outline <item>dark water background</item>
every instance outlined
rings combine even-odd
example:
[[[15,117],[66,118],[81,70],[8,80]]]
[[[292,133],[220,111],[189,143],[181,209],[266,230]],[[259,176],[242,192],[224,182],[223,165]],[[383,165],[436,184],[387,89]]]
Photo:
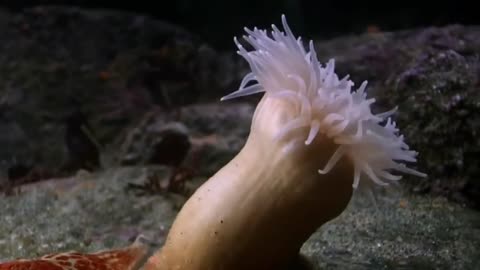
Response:
[[[77,6],[88,8],[105,8],[146,14],[184,27],[190,31],[199,35],[215,47],[231,49],[231,36],[240,34],[243,26],[268,25],[279,20],[279,15],[285,12],[291,24],[296,26],[296,33],[302,35],[307,34],[327,38],[353,33],[362,33],[370,26],[374,26],[386,31],[429,26],[442,26],[450,24],[474,25],[480,22],[475,1],[364,1],[346,0],[342,1],[328,0],[324,1],[308,0],[254,0],[232,1],[207,0],[197,1],[193,0],[161,1],[107,1],[85,0],[45,0],[41,1],[25,0],[14,1],[2,0],[0,5],[15,10],[36,5],[54,5]]]

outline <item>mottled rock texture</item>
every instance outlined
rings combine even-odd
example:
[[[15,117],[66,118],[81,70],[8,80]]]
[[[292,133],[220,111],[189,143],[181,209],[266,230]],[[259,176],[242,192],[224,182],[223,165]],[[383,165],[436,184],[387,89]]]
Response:
[[[362,36],[346,37],[318,43],[317,49],[322,59],[336,58],[338,70],[342,74],[351,74],[353,80],[359,85],[362,80],[368,80],[370,84],[370,95],[377,98],[377,111],[387,110],[398,106],[398,113],[394,116],[402,132],[413,149],[420,151],[418,167],[430,176],[423,180],[414,179],[408,182],[415,190],[440,194],[475,207],[480,208],[480,139],[478,135],[480,122],[480,27],[468,27],[454,25],[442,28],[429,28],[389,33],[366,34]]]

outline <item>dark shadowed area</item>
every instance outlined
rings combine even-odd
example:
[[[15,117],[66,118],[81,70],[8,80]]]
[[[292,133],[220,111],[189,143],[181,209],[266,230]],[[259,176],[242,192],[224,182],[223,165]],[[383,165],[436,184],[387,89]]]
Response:
[[[231,39],[233,35],[240,35],[244,26],[251,27],[261,25],[268,25],[277,21],[281,14],[285,13],[288,17],[290,22],[296,26],[296,33],[300,35],[313,35],[324,38],[328,38],[348,34],[356,34],[364,32],[368,29],[380,29],[386,31],[391,31],[410,28],[433,26],[444,26],[450,24],[461,24],[472,25],[480,22],[474,1],[438,1],[433,4],[428,1],[408,1],[395,2],[363,1],[359,2],[354,0],[340,1],[328,0],[324,1],[308,0],[246,0],[239,2],[212,0],[195,1],[191,0],[163,1],[159,2],[151,1],[131,1],[59,0],[25,0],[13,1],[1,0],[1,4],[14,10],[37,5],[52,5],[79,6],[86,9],[99,8],[112,9],[145,14],[179,25],[208,41],[214,48],[232,49]]]

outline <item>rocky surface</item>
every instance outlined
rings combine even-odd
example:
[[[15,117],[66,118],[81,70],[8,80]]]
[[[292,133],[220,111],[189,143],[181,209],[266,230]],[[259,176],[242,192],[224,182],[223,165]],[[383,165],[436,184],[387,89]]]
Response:
[[[139,196],[129,188],[129,183],[144,184],[153,173],[162,182],[169,178],[176,166],[153,164],[151,146],[161,144],[165,130],[192,143],[180,164],[193,170],[186,182],[190,192],[233,157],[245,142],[257,97],[219,103],[219,97],[237,87],[238,80],[245,71],[245,64],[233,51],[217,52],[193,35],[175,26],[135,14],[60,8],[34,8],[18,14],[1,11],[0,30],[5,39],[0,45],[3,53],[0,57],[0,179],[37,170],[34,176],[51,180],[21,186],[19,195],[0,197],[0,261],[21,257],[30,258],[51,252],[69,250],[90,251],[127,245],[141,232],[160,246],[175,215],[188,195],[159,192]],[[372,197],[359,194],[342,216],[319,230],[305,245],[301,252],[322,269],[474,269],[480,262],[479,245],[480,214],[464,206],[475,206],[480,198],[477,127],[479,120],[479,79],[480,27],[451,26],[391,33],[376,33],[317,42],[317,50],[321,60],[335,57],[339,75],[349,74],[358,85],[364,79],[370,80],[369,94],[378,97],[375,110],[381,111],[399,105],[399,112],[395,116],[410,145],[420,152],[418,168],[430,175],[425,181],[406,178],[407,188],[388,193],[376,192],[376,204],[372,204]],[[74,139],[83,138],[98,147],[102,166],[90,172],[74,169],[62,172],[63,164],[71,159],[66,137],[69,117],[78,110],[84,113],[92,134],[86,131],[84,122],[78,127]],[[445,195],[456,200],[448,201],[437,195]],[[163,154],[168,158],[168,151],[157,151]]]
[[[366,34],[362,36],[346,37],[318,43],[317,49],[321,59],[336,58],[337,67],[340,74],[351,74],[354,81],[359,85],[363,79],[369,81],[369,93],[377,99],[377,111],[384,111],[398,106],[398,113],[394,116],[401,130],[410,146],[420,152],[418,167],[430,176],[419,183],[417,179],[409,182],[414,190],[444,195],[457,201],[475,207],[480,207],[480,141],[478,134],[480,119],[480,65],[478,58],[480,51],[480,27],[464,27],[457,24],[443,28],[430,28],[389,33]]]
[[[127,246],[140,232],[155,242],[160,247],[173,220],[186,198],[180,195],[166,194],[139,196],[125,190],[128,182],[143,183],[149,171],[155,170],[165,177],[168,172],[163,168],[136,166],[110,169],[92,174],[81,172],[72,178],[60,179],[26,187],[20,196],[0,197],[2,221],[0,228],[0,261],[19,257],[30,258],[56,251],[75,250],[90,252],[102,249]],[[375,201],[370,197],[359,194],[345,212],[337,219],[324,226],[305,243],[302,253],[320,269],[476,269],[480,261],[480,214],[441,198],[433,198],[429,196],[409,195],[396,190],[387,193],[377,192]],[[201,183],[205,178],[199,178],[193,182]]]
[[[119,153],[113,153],[124,146],[126,137],[148,113],[157,110],[166,121],[175,121],[180,107],[187,104],[214,100],[238,86],[238,81],[245,72],[245,63],[231,51],[218,53],[194,35],[179,27],[144,16],[103,10],[89,11],[72,8],[36,7],[17,14],[1,11],[0,30],[4,38],[0,48],[5,53],[0,56],[0,140],[2,147],[0,154],[0,166],[5,170],[12,169],[15,179],[27,175],[30,180],[68,174],[83,166],[85,157],[99,159],[105,167],[116,163]],[[429,174],[429,179],[408,181],[413,190],[442,195],[473,207],[479,207],[480,187],[478,126],[480,99],[478,92],[480,72],[478,57],[480,50],[480,28],[455,25],[442,28],[430,28],[389,33],[379,32],[318,42],[316,46],[320,60],[335,58],[339,75],[349,74],[358,85],[363,80],[369,80],[369,93],[377,97],[377,111],[386,110],[398,105],[399,113],[395,116],[410,145],[420,152],[418,167]],[[79,111],[84,114],[101,157],[96,158],[94,150],[79,157],[67,147],[69,116]],[[73,160],[76,164],[67,164]]]
[[[62,172],[62,166],[72,159],[65,143],[68,138],[67,126],[72,125],[69,116],[78,112],[82,113],[93,132],[93,136],[101,150],[119,147],[115,143],[148,112],[158,107],[167,113],[183,105],[218,97],[230,89],[239,78],[240,61],[234,61],[234,52],[220,55],[198,38],[179,27],[136,14],[104,11],[84,11],[76,8],[36,7],[17,14],[1,10],[0,30],[2,37],[0,64],[0,141],[2,145],[0,159],[7,168],[18,164],[26,170],[25,174],[34,167],[39,167],[55,173]]]
[[[476,269],[480,262],[480,252],[477,247],[480,240],[478,236],[480,220],[480,215],[474,211],[449,202],[444,198],[426,196],[410,195],[406,192],[376,192],[377,199],[372,201],[370,197],[360,195],[356,197],[347,210],[337,219],[324,226],[307,241],[302,249],[302,253],[308,256],[321,269]]]
[[[0,259],[5,260],[21,257],[29,258],[48,253],[73,249],[85,252],[90,252],[102,249],[126,246],[141,232],[161,247],[170,225],[187,197],[181,194],[163,193],[139,196],[127,188],[129,183],[143,184],[152,172],[156,173],[161,181],[166,181],[170,172],[166,166],[138,165],[110,168],[92,173],[80,171],[73,177],[52,180],[22,187],[20,195],[0,198],[2,216],[4,221],[0,227]],[[340,217],[319,229],[302,248],[302,253],[319,269],[475,269],[479,262],[480,229],[480,215],[474,211],[440,197],[414,195],[403,189],[376,190],[374,198],[358,192],[349,207]],[[202,154],[202,158],[195,177],[187,180],[192,191],[209,176],[226,163],[239,149],[244,142],[254,107],[250,103],[220,104],[211,104],[186,106],[183,110],[183,122],[190,126],[197,122],[203,124],[192,130],[192,149],[186,163],[191,162],[193,153]]]
[[[33,257],[50,252],[73,249],[81,251],[90,251],[126,245],[140,233],[144,234],[160,246],[173,219],[188,195],[161,192],[155,195],[138,196],[136,191],[128,188],[131,183],[140,185],[145,183],[150,175],[155,174],[161,182],[166,181],[171,174],[171,166],[138,163],[134,166],[118,166],[99,170],[93,173],[82,170],[70,177],[60,178],[24,185],[17,189],[18,195],[0,197],[0,215],[4,221],[0,226],[0,261],[20,257]],[[193,190],[233,157],[244,144],[254,107],[249,103],[216,104],[190,105],[182,109],[180,119],[188,125],[195,123],[202,124],[190,131],[192,148],[187,155],[185,165],[195,167],[195,174],[188,179],[188,187]]]

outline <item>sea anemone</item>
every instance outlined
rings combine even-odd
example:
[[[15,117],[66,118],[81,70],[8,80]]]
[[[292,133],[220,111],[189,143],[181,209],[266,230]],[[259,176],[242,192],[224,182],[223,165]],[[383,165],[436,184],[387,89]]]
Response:
[[[340,79],[335,72],[335,62],[332,58],[324,67],[319,63],[312,41],[309,42],[309,48],[307,52],[300,37],[296,39],[289,27],[283,15],[282,22],[286,33],[281,32],[274,24],[270,38],[267,31],[254,28],[254,30],[244,29],[249,35],[243,37],[255,50],[247,51],[235,37],[234,41],[239,49],[238,54],[246,59],[252,71],[245,76],[238,90],[222,98],[224,100],[264,92],[270,97],[284,99],[291,103],[292,119],[288,121],[277,132],[275,139],[279,140],[294,132],[298,133],[288,145],[288,150],[310,144],[317,135],[323,135],[332,140],[338,147],[320,173],[327,174],[344,154],[354,163],[353,188],[358,187],[361,176],[365,175],[378,185],[386,185],[390,182],[400,180],[402,176],[390,174],[392,170],[424,177],[424,174],[406,167],[402,162],[416,162],[417,152],[410,150],[394,121],[390,117],[398,108],[378,114],[372,114],[371,105],[375,102],[375,98],[368,98],[365,90],[368,82],[364,81],[356,91],[352,91],[353,84],[348,75]],[[253,81],[257,82],[248,86]]]
[[[256,93],[265,92],[254,113],[249,136],[242,150],[227,164],[199,188],[188,200],[182,208],[171,227],[164,246],[147,261],[146,270],[175,269],[196,270],[211,269],[215,270],[228,269],[283,269],[296,260],[301,246],[318,227],[336,217],[346,208],[363,175],[380,185],[386,185],[401,178],[390,171],[394,171],[421,176],[425,175],[407,167],[404,162],[415,162],[417,153],[409,149],[390,117],[396,110],[373,115],[370,106],[376,100],[365,97],[366,81],[356,91],[352,91],[353,82],[347,76],[340,80],[335,73],[333,59],[323,66],[318,62],[312,41],[306,51],[300,38],[296,39],[282,16],[285,33],[273,26],[270,37],[266,30],[244,30],[249,34],[245,38],[253,49],[249,51],[235,39],[239,54],[247,60],[252,71],[245,76],[238,90],[221,99],[225,100]]]

